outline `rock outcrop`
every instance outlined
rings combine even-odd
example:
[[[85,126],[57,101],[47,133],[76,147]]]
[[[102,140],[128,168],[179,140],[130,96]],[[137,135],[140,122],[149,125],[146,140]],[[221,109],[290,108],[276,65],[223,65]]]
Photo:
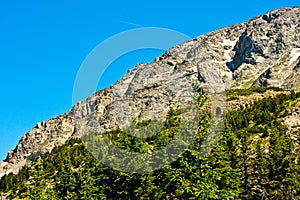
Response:
[[[9,152],[4,162],[1,162],[0,169],[0,177],[7,173],[14,172],[12,173],[17,173],[20,168],[25,165],[30,163],[42,154],[49,152],[56,146],[64,144],[70,137],[74,131],[74,127],[70,111],[64,114],[53,118],[47,121],[40,122],[31,130],[22,137],[19,142],[17,146]]]
[[[191,102],[189,89],[194,85],[199,85],[209,92],[216,92],[233,88],[247,88],[257,86],[274,86],[296,90],[300,89],[299,73],[300,65],[300,7],[294,7],[275,10],[244,23],[231,26],[200,36],[192,40],[172,48],[156,59],[153,63],[137,65],[133,70],[129,70],[127,74],[111,87],[97,92],[89,98],[76,104],[70,112],[38,124],[22,137],[15,149],[11,150],[0,166],[0,177],[9,172],[17,172],[19,168],[35,159],[39,155],[52,150],[55,146],[63,144],[68,138],[78,136],[94,129],[103,131],[128,125],[132,119],[141,120],[156,118],[162,118],[171,107],[179,107]]]

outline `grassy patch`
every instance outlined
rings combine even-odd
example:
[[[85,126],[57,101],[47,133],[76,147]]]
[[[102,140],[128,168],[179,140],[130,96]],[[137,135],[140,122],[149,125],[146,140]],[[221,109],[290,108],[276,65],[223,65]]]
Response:
[[[251,80],[245,83],[242,87],[242,88],[246,89],[250,87],[251,87],[255,80],[253,79],[251,79]]]
[[[231,89],[226,91],[226,95],[230,98],[233,96],[246,96],[250,95],[254,93],[265,93],[267,91],[284,91],[284,89],[276,87],[252,87],[254,88],[240,89]]]

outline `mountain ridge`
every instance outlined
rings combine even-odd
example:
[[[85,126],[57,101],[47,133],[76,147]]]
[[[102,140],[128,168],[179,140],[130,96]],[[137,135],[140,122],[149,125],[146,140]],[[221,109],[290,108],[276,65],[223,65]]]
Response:
[[[182,93],[188,92],[181,89],[197,83],[206,90],[210,89],[208,84],[215,77],[209,77],[207,72],[217,72],[217,85],[225,88],[222,89],[247,88],[257,86],[275,86],[290,90],[299,90],[300,42],[300,7],[293,7],[274,10],[243,23],[230,26],[206,34],[171,48],[161,56],[157,57],[153,63],[145,64],[139,64],[125,75],[116,83],[110,87],[97,92],[89,98],[74,105],[71,111],[44,122],[40,122],[31,130],[23,135],[15,149],[9,151],[5,160],[0,163],[0,177],[9,172],[17,173],[22,166],[29,164],[40,155],[50,151],[56,146],[62,145],[72,136],[81,135],[80,127],[85,127],[89,124],[100,121],[100,125],[96,125],[99,130],[110,130],[122,124],[129,124],[127,115],[140,121],[158,116],[165,116],[169,108],[178,106],[189,101],[182,98]],[[115,113],[123,113],[124,119],[116,119]],[[118,110],[125,104],[131,110]],[[155,112],[150,111],[154,106],[158,106]]]

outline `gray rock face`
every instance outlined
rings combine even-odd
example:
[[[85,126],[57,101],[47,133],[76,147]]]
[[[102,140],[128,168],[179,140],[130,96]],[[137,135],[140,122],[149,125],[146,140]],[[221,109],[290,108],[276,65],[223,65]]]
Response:
[[[9,172],[17,173],[19,169],[26,164],[30,164],[34,160],[41,155],[52,150],[56,146],[64,144],[70,137],[74,131],[74,127],[72,119],[70,112],[64,114],[53,118],[45,122],[40,122],[31,130],[22,137],[19,142],[15,149],[10,150],[4,162],[0,163],[0,178],[6,173],[11,173]]]
[[[191,102],[190,90],[193,84],[201,85],[206,92],[212,93],[234,88],[247,88],[255,86],[276,86],[296,90],[300,89],[299,73],[300,65],[300,7],[275,10],[244,23],[231,26],[201,36],[170,49],[152,63],[146,64],[140,64],[131,70],[115,84],[109,88],[102,90],[85,100],[74,105],[72,111],[39,124],[22,137],[15,149],[11,150],[4,162],[0,163],[0,178],[6,172],[17,172],[20,167],[29,163],[41,154],[50,151],[56,146],[63,144],[68,138],[78,136],[93,130],[103,131],[128,125],[132,119],[141,120],[157,118],[163,118],[168,110],[172,107],[178,107],[186,105]]]
[[[233,50],[235,51],[235,55],[232,61],[227,63],[228,67],[233,71],[239,67],[243,64],[248,64],[255,65],[256,63],[256,61],[252,55],[253,54],[255,54],[259,56],[262,56],[263,54],[262,50],[257,43],[253,41],[252,36],[252,34],[248,35],[247,32],[244,32],[240,37]]]

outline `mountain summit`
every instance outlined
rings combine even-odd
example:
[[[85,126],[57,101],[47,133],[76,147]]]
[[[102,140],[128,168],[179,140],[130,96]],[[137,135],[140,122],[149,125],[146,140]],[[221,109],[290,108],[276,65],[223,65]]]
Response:
[[[185,98],[183,89],[188,86],[197,85],[201,86],[205,92],[209,88],[215,91],[219,89],[224,90],[239,88],[249,88],[259,86],[272,86],[290,90],[300,91],[300,85],[299,77],[300,73],[300,7],[294,7],[275,10],[254,18],[249,21],[224,28],[198,37],[168,50],[161,56],[156,58],[154,62],[147,64],[140,64],[131,70],[116,83],[109,88],[101,90],[85,100],[76,104],[69,112],[38,124],[21,138],[17,146],[9,152],[5,160],[0,163],[0,177],[9,172],[17,173],[22,166],[29,164],[39,156],[50,151],[55,147],[64,144],[68,139],[82,134],[82,127],[87,127],[93,120],[99,124],[97,128],[103,131],[111,130],[129,124],[128,118],[140,121],[163,116],[171,109],[189,101]],[[208,84],[212,82],[217,83],[215,88]],[[125,107],[127,109],[119,110]],[[153,112],[154,105],[156,106]]]

